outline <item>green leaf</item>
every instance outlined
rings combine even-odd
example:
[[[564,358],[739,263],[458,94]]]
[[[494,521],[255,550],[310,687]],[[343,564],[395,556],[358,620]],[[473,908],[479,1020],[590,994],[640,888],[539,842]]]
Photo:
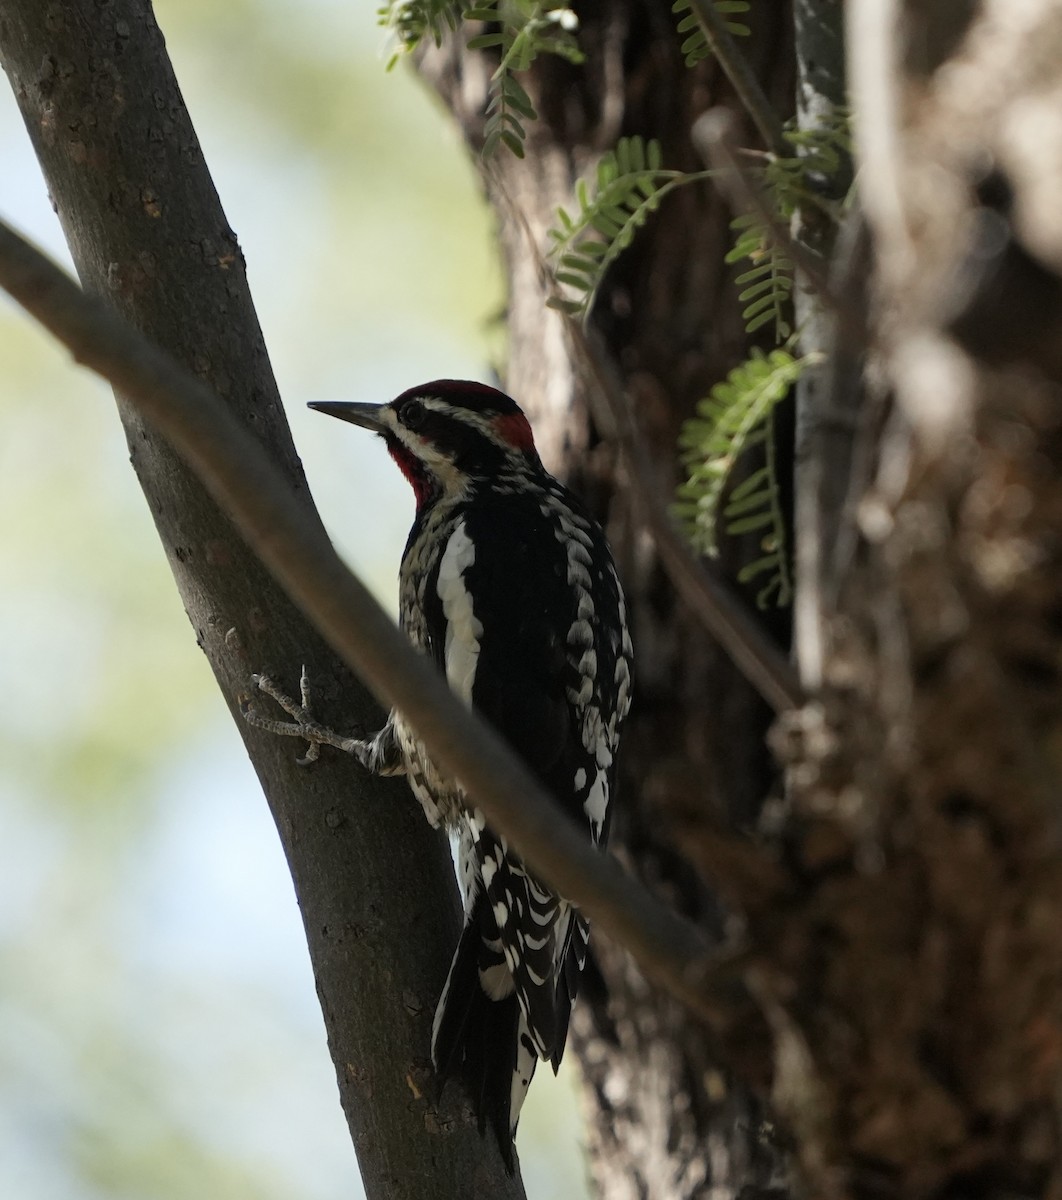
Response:
[[[546,303],[547,307],[571,315],[577,315],[581,307],[579,303],[575,301],[568,300],[560,296],[552,295],[547,298]]]
[[[751,317],[747,309],[742,315],[746,322],[746,332],[750,335],[772,322],[775,318],[775,314],[772,308],[768,308],[756,315]]]
[[[502,131],[499,136],[502,143],[518,158],[522,159],[524,156],[524,150],[521,138],[523,132],[521,128],[520,136],[510,130]]]
[[[559,211],[556,225],[549,232],[549,257],[557,266],[556,279],[579,293],[565,310],[587,316],[606,272],[667,195],[677,187],[707,178],[709,172],[683,173],[662,168],[663,152],[658,142],[637,137],[621,138],[612,151],[602,156],[593,173],[593,184],[581,178],[575,187],[576,212]]]
[[[672,12],[682,17],[677,26],[677,33],[691,35],[682,42],[680,47],[688,68],[711,55],[711,49],[698,17],[692,9],[691,0],[676,0],[672,7]],[[729,19],[734,16],[743,15],[750,10],[749,0],[715,0],[715,10],[725,18],[724,24],[731,36],[747,36],[751,31],[744,22]]]
[[[613,216],[600,211],[590,217],[590,225],[604,237],[610,239],[620,235],[623,228],[622,221],[617,221]]]
[[[737,576],[739,583],[747,583],[763,572],[771,569],[777,564],[773,554],[758,559],[743,566],[739,571]]]
[[[537,114],[527,93],[515,78],[510,75],[503,78],[502,93],[507,103],[529,119],[535,119]]]
[[[770,278],[761,278],[739,293],[739,301],[743,302],[765,294],[769,303],[773,302],[775,290],[775,282]]]
[[[737,536],[766,527],[773,527],[773,516],[770,510],[756,513],[743,518],[736,519],[727,523],[727,533],[731,536]]]
[[[767,584],[758,592],[758,602],[788,603],[791,595],[786,540],[774,460],[772,422],[774,409],[814,359],[811,355],[797,360],[785,350],[777,349],[767,354],[756,352],[715,385],[697,407],[697,415],[685,424],[679,441],[688,476],[678,490],[675,514],[684,521],[694,545],[707,554],[717,554],[720,532],[736,537],[763,531],[762,554],[742,568],[739,577],[744,583],[768,574]],[[723,509],[723,498],[734,470],[747,452],[756,445],[766,446],[766,460],[733,488]]]
[[[505,36],[501,33],[492,33],[477,36],[470,39],[467,43],[467,48],[473,50],[487,49],[505,44]]]
[[[484,156],[492,155],[501,144],[519,157],[523,157],[526,134],[522,120],[537,120],[535,105],[516,75],[526,72],[540,55],[553,55],[574,63],[584,61],[575,36],[577,21],[571,9],[530,0],[495,0],[470,6],[449,5],[459,15],[448,26],[455,29],[461,21],[486,24],[492,28],[469,37],[466,45],[469,50],[497,56],[497,65],[493,71],[484,132]],[[445,0],[391,0],[390,9],[408,8],[418,12],[425,7],[442,7]]]
[[[570,252],[560,258],[560,266],[565,269],[587,274],[596,273],[598,268],[598,259],[587,254],[582,254]],[[582,248],[588,250],[590,245],[595,245],[600,243],[584,243]]]

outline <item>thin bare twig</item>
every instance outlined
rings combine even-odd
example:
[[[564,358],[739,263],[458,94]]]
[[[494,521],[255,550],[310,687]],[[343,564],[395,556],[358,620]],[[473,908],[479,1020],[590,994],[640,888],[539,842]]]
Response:
[[[816,293],[824,304],[837,314],[843,317],[842,307],[829,282],[827,264],[814,252],[794,237],[789,227],[779,219],[772,205],[752,173],[744,167],[738,156],[737,130],[733,115],[725,109],[717,108],[704,113],[692,126],[692,139],[707,164],[715,170],[717,180],[726,193],[735,212],[754,212],[775,243],[794,264],[804,283]]]
[[[711,0],[692,0],[692,6],[713,54],[726,74],[741,102],[758,129],[768,150],[778,157],[785,157],[790,151],[784,136],[784,127],[751,68],[728,31],[724,19]]]
[[[0,220],[0,285],[68,349],[76,360],[106,378],[170,441],[298,606],[383,703],[399,707],[415,727],[442,770],[461,781],[497,832],[509,840],[543,881],[583,909],[603,931],[628,949],[645,972],[717,1028],[725,1023],[721,1009],[710,1002],[705,984],[710,962],[708,943],[699,928],[670,910],[579,836],[574,824],[555,818],[556,807],[498,735],[452,696],[441,674],[415,651],[360,582],[340,560],[306,502],[287,484],[255,437],[196,379],[98,300],[85,294],[69,276]]]
[[[789,226],[778,217],[769,199],[753,173],[740,160],[736,125],[732,113],[718,107],[708,111],[695,122],[691,132],[693,140],[705,162],[716,172],[715,178],[726,193],[735,212],[754,212],[775,243],[793,263],[803,284],[813,292],[838,323],[838,334],[844,337],[852,349],[866,349],[869,340],[865,322],[852,314],[847,297],[831,278],[830,265],[818,254],[795,236]]]

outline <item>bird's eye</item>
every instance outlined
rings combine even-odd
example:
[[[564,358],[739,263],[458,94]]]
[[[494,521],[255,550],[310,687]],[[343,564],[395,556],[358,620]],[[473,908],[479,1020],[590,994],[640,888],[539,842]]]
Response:
[[[423,422],[426,410],[422,402],[415,399],[406,402],[402,407],[399,413],[402,423],[411,430],[416,430]]]

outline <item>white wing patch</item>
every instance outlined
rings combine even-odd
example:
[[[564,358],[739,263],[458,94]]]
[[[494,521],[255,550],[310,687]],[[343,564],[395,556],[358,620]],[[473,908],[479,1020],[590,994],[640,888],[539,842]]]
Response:
[[[584,811],[591,825],[594,841],[599,841],[607,813],[609,800],[608,777],[605,769],[599,769],[594,782],[583,804]]]
[[[466,585],[466,574],[476,559],[475,547],[462,520],[458,522],[450,536],[440,563],[437,581],[437,593],[442,604],[446,623],[444,658],[447,679],[453,692],[470,706],[483,633],[482,623],[475,616],[472,597]]]
[[[513,993],[515,987],[512,975],[505,962],[501,961],[485,969],[480,969],[479,974],[480,985],[488,997],[493,1001],[500,1001],[505,999]]]

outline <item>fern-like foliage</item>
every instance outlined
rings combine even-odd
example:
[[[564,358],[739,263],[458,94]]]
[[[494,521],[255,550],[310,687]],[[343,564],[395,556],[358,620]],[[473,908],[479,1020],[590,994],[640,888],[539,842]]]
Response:
[[[776,344],[783,342],[791,336],[790,314],[794,278],[793,263],[776,246],[770,230],[758,215],[750,213],[739,216],[731,222],[731,229],[736,235],[735,245],[725,257],[726,264],[734,264],[746,258],[752,265],[736,278],[743,317],[747,333],[751,334],[773,321]]]
[[[679,488],[675,512],[686,526],[692,543],[705,554],[718,555],[720,528],[731,536],[761,532],[761,554],[742,568],[737,578],[744,583],[765,579],[756,597],[759,607],[788,605],[792,595],[792,584],[775,460],[772,413],[815,356],[797,358],[779,348],[766,355],[759,351],[731,371],[698,406],[697,415],[686,422],[679,440],[688,480]],[[761,445],[765,447],[765,462],[730,492],[723,507],[724,494],[737,462],[749,449]]]
[[[455,0],[390,0],[377,10],[378,23],[389,31],[394,37],[396,46],[387,63],[387,70],[391,70],[404,53],[411,52],[425,37],[429,37],[439,46],[446,32],[456,30],[460,24],[463,16],[463,6]]]
[[[501,143],[518,157],[523,157],[526,134],[523,121],[535,119],[537,115],[529,96],[516,77],[516,72],[525,72],[540,54],[553,54],[574,63],[582,63],[583,57],[575,37],[578,21],[571,9],[527,0],[488,0],[480,5],[464,9],[465,20],[480,21],[491,27],[487,32],[471,38],[467,44],[470,49],[496,49],[502,57],[491,79],[492,87],[485,126],[484,155],[489,157]]]
[[[774,224],[787,228],[798,206],[810,204],[825,206],[834,220],[840,214],[830,211],[820,183],[839,172],[851,151],[848,111],[839,109],[826,116],[817,129],[799,131],[789,127],[784,135],[795,151],[790,157],[766,156],[763,165],[755,170],[762,194],[770,200]],[[792,335],[791,319],[794,264],[778,246],[770,223],[757,213],[745,213],[730,222],[736,242],[724,261],[731,265],[747,259],[750,267],[736,278],[746,331],[750,334],[773,322],[775,343],[785,343]]]
[[[780,220],[788,221],[800,205],[811,205],[821,208],[835,221],[840,220],[840,211],[823,198],[822,181],[834,178],[850,164],[852,151],[851,114],[848,108],[838,106],[822,115],[818,125],[813,129],[798,130],[789,122],[783,135],[794,151],[791,156],[769,157],[763,169],[763,184],[774,199]]]
[[[388,63],[389,69],[402,54],[411,50],[424,38],[429,36],[439,45],[444,34],[468,22],[480,23],[485,29],[468,40],[469,49],[497,52],[500,60],[492,76],[484,133],[484,156],[489,156],[502,144],[519,157],[524,157],[525,123],[538,115],[526,90],[515,75],[526,71],[540,54],[553,54],[576,64],[584,61],[575,36],[578,22],[573,10],[562,5],[523,0],[484,0],[472,5],[446,0],[391,0],[378,11],[379,23],[393,32],[398,47]]]
[[[672,12],[681,17],[676,29],[681,34],[688,34],[681,46],[687,68],[692,66],[711,55],[711,50],[696,13],[692,11],[691,0],[676,0],[672,7]],[[724,17],[727,30],[734,36],[748,36],[751,30],[744,22],[732,19],[748,12],[750,8],[749,0],[715,0],[715,9]]]
[[[632,137],[621,139],[614,150],[602,156],[592,185],[581,179],[576,188],[577,211],[570,213],[563,208],[557,209],[557,224],[548,231],[552,244],[548,255],[556,267],[555,279],[571,289],[572,296],[551,298],[550,304],[576,317],[587,317],[607,269],[631,243],[635,235],[670,192],[679,187],[708,177],[709,171],[691,173],[663,169],[660,143]]]

